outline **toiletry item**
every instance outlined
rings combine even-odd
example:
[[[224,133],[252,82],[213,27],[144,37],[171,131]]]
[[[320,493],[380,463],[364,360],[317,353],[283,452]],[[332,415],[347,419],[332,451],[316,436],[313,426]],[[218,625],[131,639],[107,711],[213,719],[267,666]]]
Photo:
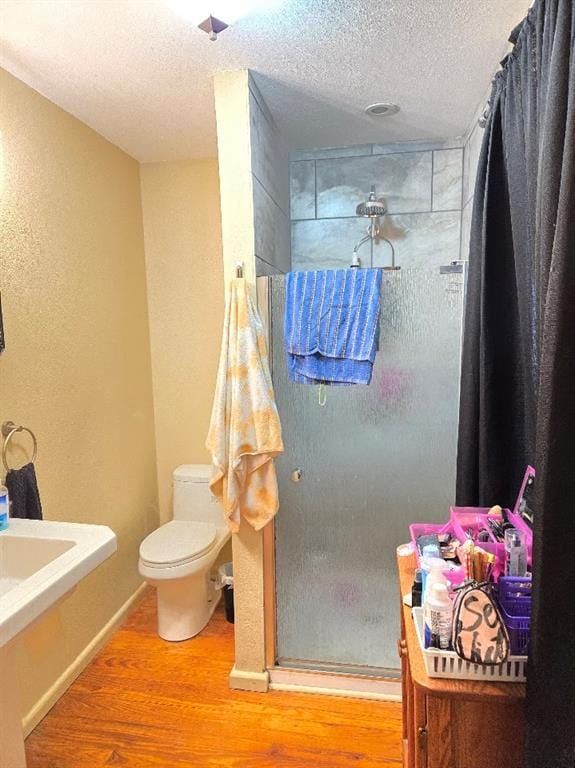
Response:
[[[453,617],[453,603],[449,597],[447,585],[435,582],[430,588],[424,603],[425,643],[425,648],[438,648],[444,650],[449,650],[451,646],[451,641]]]
[[[449,590],[450,586],[450,583],[444,574],[446,563],[440,558],[431,558],[427,560],[428,569],[427,577],[425,583],[425,590],[423,591],[422,598],[423,602],[425,602],[426,595],[428,594],[434,583],[439,583],[444,584]]]
[[[487,553],[486,561],[484,565],[484,570],[485,568],[484,574],[483,581],[488,582],[492,580],[493,572],[495,564],[495,555],[491,553]]]
[[[422,571],[422,605],[425,600],[425,596],[427,587],[427,580],[431,570],[431,566],[434,561],[437,561],[444,566],[446,561],[443,561],[439,554],[435,554],[433,549],[426,547],[426,552],[420,559],[420,567]]]
[[[430,555],[439,557],[440,551],[440,542],[437,534],[425,534],[417,537],[416,543],[420,556]]]
[[[525,531],[513,528],[505,530],[505,576],[524,577],[527,572],[528,552],[526,542]]]
[[[4,485],[0,485],[0,531],[7,529],[9,524],[9,494],[7,489]]]
[[[422,569],[417,569],[415,572],[414,581],[412,587],[412,607],[421,607],[422,601],[422,587],[423,573]]]
[[[425,592],[426,578],[429,570],[426,564],[429,559],[434,558],[440,558],[440,550],[438,544],[425,544],[420,550],[420,556],[419,563],[422,570],[422,585],[423,595]]]

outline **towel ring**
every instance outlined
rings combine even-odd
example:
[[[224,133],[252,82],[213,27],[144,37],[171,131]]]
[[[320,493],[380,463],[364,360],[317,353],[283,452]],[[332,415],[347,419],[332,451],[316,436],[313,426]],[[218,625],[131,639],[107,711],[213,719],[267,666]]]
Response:
[[[33,440],[33,454],[31,459],[31,463],[34,463],[37,456],[37,440],[32,430],[26,427],[17,425],[11,421],[7,421],[2,424],[1,431],[4,438],[2,450],[2,462],[7,472],[11,469],[7,461],[6,455],[10,440],[16,433],[23,432],[27,432]]]

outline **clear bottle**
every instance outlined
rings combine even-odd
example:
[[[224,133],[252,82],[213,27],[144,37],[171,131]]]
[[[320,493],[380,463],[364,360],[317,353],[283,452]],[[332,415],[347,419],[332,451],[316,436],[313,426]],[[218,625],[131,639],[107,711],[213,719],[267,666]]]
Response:
[[[422,604],[423,604],[431,586],[434,583],[443,583],[449,588],[450,584],[444,575],[444,571],[446,564],[444,560],[440,557],[426,557],[422,564],[422,568],[425,574],[422,592]]]
[[[526,541],[525,532],[518,529],[512,528],[506,530],[504,535],[505,543],[505,575],[515,577],[524,577],[527,573],[528,553]]]
[[[9,496],[7,488],[4,485],[0,484],[0,531],[7,529],[9,525]]]
[[[424,606],[425,636],[425,648],[437,648],[443,650],[449,650],[451,646],[451,640],[453,617],[453,604],[449,596],[447,585],[436,582],[429,587]]]

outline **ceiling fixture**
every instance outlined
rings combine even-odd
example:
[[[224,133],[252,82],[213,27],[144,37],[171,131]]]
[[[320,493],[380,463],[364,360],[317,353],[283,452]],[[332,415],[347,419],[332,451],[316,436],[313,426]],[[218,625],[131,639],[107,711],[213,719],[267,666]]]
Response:
[[[228,28],[228,24],[213,16],[209,15],[204,21],[198,24],[198,28],[206,32],[208,34],[210,41],[216,41],[219,33]]]
[[[400,110],[399,106],[393,103],[389,102],[379,102],[372,104],[365,108],[365,111],[367,114],[379,117],[388,116],[395,114]]]
[[[278,4],[278,0],[163,0],[167,5],[182,18],[196,25],[203,31],[207,33],[210,40],[215,41],[219,34],[239,19],[261,9],[265,9]]]

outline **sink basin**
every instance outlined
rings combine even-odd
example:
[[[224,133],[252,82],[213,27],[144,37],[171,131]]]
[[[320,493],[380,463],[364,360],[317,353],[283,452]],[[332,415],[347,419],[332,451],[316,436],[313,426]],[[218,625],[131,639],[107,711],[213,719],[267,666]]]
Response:
[[[54,539],[45,540],[31,537],[6,534],[0,538],[0,599],[8,592],[75,545],[73,541]]]
[[[15,672],[16,667],[12,640],[70,592],[87,575],[117,550],[116,537],[112,530],[104,526],[46,521],[35,521],[12,519],[8,530],[0,532],[0,682],[0,768],[26,768],[24,741],[20,716],[18,688]]]
[[[6,644],[76,585],[84,577],[116,551],[116,535],[106,526],[12,519],[8,529],[0,533],[0,647]]]

